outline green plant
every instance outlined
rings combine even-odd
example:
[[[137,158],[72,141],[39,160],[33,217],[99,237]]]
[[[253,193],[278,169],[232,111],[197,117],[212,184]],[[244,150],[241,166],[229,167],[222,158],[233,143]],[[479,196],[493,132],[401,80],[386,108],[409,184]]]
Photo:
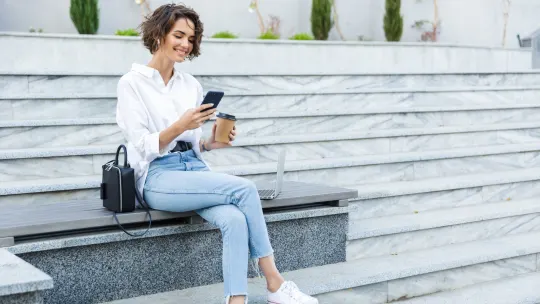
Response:
[[[333,25],[333,22],[331,17],[332,11],[332,0],[312,0],[312,8],[310,22],[311,20],[311,27],[313,35],[317,40],[327,40],[331,29]]]
[[[71,0],[70,9],[70,15],[71,19],[75,26],[77,30],[80,34],[93,34],[97,33],[99,26],[99,15],[98,0]]]
[[[268,30],[257,37],[257,39],[270,40],[276,40],[280,38],[280,36],[279,35],[275,33],[270,30]]]
[[[214,34],[211,38],[218,38],[235,39],[239,37],[233,33],[232,33],[228,31],[222,31]]]
[[[289,38],[291,40],[314,40],[313,36],[308,33],[299,33],[294,35]]]
[[[115,32],[115,35],[122,36],[138,36],[140,35],[138,31],[132,28],[128,28],[130,29],[120,30],[120,29]]]
[[[36,30],[35,28],[31,27],[30,26],[29,32],[32,33],[42,33],[44,32],[42,28],[40,28]]]
[[[386,0],[385,7],[386,7],[386,11],[383,22],[384,26],[383,26],[385,34],[387,41],[400,41],[403,33],[403,18],[400,13],[401,7],[401,0]]]

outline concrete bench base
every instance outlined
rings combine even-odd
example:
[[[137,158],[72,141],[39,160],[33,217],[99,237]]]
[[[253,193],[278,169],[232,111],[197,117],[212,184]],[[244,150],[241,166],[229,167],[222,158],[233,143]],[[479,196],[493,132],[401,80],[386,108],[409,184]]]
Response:
[[[56,284],[54,288],[44,292],[45,303],[94,303],[210,284],[222,281],[221,259],[222,255],[222,243],[220,231],[206,223],[199,225],[184,225],[201,227],[198,231],[193,229],[189,232],[111,242],[104,239],[102,243],[96,243],[49,250],[31,250],[25,253],[19,252],[18,256],[51,276]],[[346,236],[348,225],[348,208],[338,208],[328,207],[318,209],[276,213],[266,215],[269,233],[275,251],[276,263],[281,271],[288,271],[322,265],[344,262],[346,258]],[[28,244],[11,247],[14,251],[31,248],[35,248],[40,244]],[[84,244],[83,237],[75,241],[55,240],[63,244],[72,243]],[[118,237],[118,232],[104,234]],[[250,278],[256,274],[250,270]]]
[[[20,294],[5,296],[0,296],[0,303],[5,304],[42,304],[44,303],[43,296],[42,292],[32,292],[28,293]]]

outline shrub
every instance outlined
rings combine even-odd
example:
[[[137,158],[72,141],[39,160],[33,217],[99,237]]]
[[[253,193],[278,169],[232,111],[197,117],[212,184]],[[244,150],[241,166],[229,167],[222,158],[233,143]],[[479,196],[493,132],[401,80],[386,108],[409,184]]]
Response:
[[[32,33],[42,33],[44,32],[42,28],[40,28],[36,30],[35,28],[31,27],[30,26],[29,32]]]
[[[291,40],[314,40],[313,36],[307,33],[299,33],[294,35],[289,38]]]
[[[71,0],[70,9],[70,15],[71,19],[75,26],[77,30],[80,34],[93,34],[97,33],[99,26],[99,15],[98,0]]]
[[[312,0],[312,8],[310,22],[311,20],[311,27],[313,35],[317,40],[328,40],[328,35],[333,25],[333,22],[331,17],[332,9],[332,0]]]
[[[269,30],[257,37],[257,39],[274,40],[278,39],[281,37],[277,34],[276,34],[270,30]]]
[[[231,39],[235,39],[239,37],[233,33],[232,33],[228,31],[221,31],[223,32],[218,32],[214,34],[211,38],[216,38]]]
[[[140,35],[138,31],[132,28],[128,28],[130,29],[120,30],[120,29],[115,32],[115,35],[122,36],[138,36]]]
[[[401,0],[386,0],[386,13],[383,20],[384,26],[384,30],[387,41],[400,41],[403,33],[403,18],[400,13],[401,5]]]

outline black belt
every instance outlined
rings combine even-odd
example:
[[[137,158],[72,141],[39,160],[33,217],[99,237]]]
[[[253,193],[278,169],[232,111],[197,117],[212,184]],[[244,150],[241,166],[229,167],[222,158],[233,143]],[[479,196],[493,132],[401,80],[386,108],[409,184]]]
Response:
[[[184,152],[192,149],[192,143],[183,141],[177,141],[176,144],[176,146],[170,151],[171,153],[176,152]]]

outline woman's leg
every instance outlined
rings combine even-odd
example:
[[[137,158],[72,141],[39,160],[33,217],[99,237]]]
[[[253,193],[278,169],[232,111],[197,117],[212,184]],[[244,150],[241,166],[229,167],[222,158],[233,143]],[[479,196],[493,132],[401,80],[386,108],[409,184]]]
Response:
[[[243,214],[248,230],[249,248],[252,258],[262,258],[271,256],[273,252],[268,236],[266,225],[256,187],[251,181],[230,175],[205,171],[186,171],[154,170],[149,175],[145,184],[144,196],[151,208],[159,210],[178,212],[195,210],[209,221],[214,223],[221,228],[218,222],[214,222],[216,213],[228,218],[229,213],[212,212],[214,206],[232,205]],[[224,267],[238,263],[243,263],[247,266],[247,250],[245,250],[246,257],[238,256],[231,256],[228,261],[224,261]],[[238,272],[230,275],[244,276],[237,287],[247,286],[247,267],[245,273]],[[246,290],[239,294],[246,294]],[[221,226],[225,226],[224,221]]]
[[[199,210],[197,211],[202,217],[211,223],[219,227],[222,233],[223,243],[223,254],[222,259],[225,297],[232,296],[238,296],[231,299],[229,303],[234,304],[237,302],[243,304],[247,295],[248,249],[248,230],[245,216],[235,205],[221,205]]]

